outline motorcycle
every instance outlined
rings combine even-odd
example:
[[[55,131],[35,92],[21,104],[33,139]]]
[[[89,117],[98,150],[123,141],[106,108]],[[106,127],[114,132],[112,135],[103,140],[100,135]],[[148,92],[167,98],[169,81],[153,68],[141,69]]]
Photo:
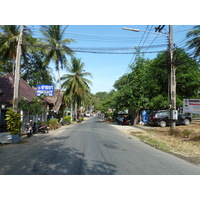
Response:
[[[26,133],[29,138],[31,135],[32,135],[33,131],[32,127],[28,122],[26,125],[25,131],[25,135]]]
[[[131,119],[125,118],[119,118],[117,121],[118,125],[131,125]]]
[[[49,127],[47,125],[43,125],[38,127],[38,132],[48,133],[49,131]]]

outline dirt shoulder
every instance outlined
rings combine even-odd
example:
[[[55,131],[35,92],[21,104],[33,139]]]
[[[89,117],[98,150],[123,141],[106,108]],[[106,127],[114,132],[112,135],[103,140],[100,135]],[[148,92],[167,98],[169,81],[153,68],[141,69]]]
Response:
[[[190,125],[186,126],[176,126],[176,127],[175,131],[171,132],[170,131],[170,127],[163,127],[165,128],[157,127],[149,127],[141,125],[133,126],[120,126],[116,125],[115,127],[120,129],[125,133],[129,135],[134,136],[138,138],[142,141],[152,146],[161,150],[172,154],[194,164],[199,165],[200,165],[200,122],[192,122]]]

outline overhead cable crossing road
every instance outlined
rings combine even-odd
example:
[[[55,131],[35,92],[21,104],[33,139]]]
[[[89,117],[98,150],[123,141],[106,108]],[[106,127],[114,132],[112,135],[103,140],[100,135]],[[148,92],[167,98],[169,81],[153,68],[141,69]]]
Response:
[[[69,47],[75,52],[89,53],[106,54],[134,54],[139,52],[136,52],[136,49],[143,49],[148,47],[149,48],[158,48],[165,47],[168,45],[166,44],[160,44],[158,45],[151,45],[151,47],[147,46],[127,47]],[[40,47],[41,48],[52,48],[52,46],[46,45],[36,45],[26,44],[22,44],[22,46]],[[162,51],[163,50],[152,51],[146,52],[148,51],[142,52],[139,53],[157,53]],[[165,51],[164,49],[163,51]]]

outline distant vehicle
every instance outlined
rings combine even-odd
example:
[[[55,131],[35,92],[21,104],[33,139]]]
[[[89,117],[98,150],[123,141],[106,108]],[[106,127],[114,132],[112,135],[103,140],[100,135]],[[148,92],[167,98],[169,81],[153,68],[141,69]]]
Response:
[[[167,127],[165,126],[170,125],[170,111],[168,110],[160,110],[158,111],[152,111],[149,116],[148,119],[148,124],[151,125],[158,125],[162,127]],[[183,125],[188,125],[190,124],[192,120],[191,117],[183,114],[178,114],[178,120],[176,120],[176,124]]]
[[[90,117],[90,114],[88,113],[84,114],[87,116],[85,117]]]

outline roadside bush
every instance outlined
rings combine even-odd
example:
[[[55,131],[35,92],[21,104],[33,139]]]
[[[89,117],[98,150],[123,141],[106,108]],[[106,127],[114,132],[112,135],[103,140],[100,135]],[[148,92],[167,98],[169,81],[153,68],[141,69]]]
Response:
[[[189,139],[190,140],[191,140],[195,141],[200,140],[200,133],[195,132],[194,130],[189,130],[187,129],[183,131],[184,135],[185,133]]]
[[[81,121],[85,121],[84,120],[83,116],[82,118],[80,118]]]
[[[49,120],[49,124],[50,130],[55,130],[57,127],[58,123],[58,119],[54,118],[52,118]]]
[[[105,119],[106,117],[105,121],[108,122],[112,122],[114,118],[114,113],[112,112],[107,112],[109,113],[105,113]]]
[[[187,138],[188,138],[188,136],[192,133],[189,129],[185,129],[183,132],[183,136]]]
[[[63,120],[64,124],[70,124],[71,120],[71,116],[69,115],[67,116],[65,116]]]
[[[62,125],[60,122],[57,122],[56,129],[60,128]]]
[[[20,129],[22,124],[21,121],[21,115],[19,114],[15,111],[13,111],[12,107],[9,107],[7,112],[6,113],[6,118],[8,130],[9,130],[11,135],[15,135],[20,133]]]

